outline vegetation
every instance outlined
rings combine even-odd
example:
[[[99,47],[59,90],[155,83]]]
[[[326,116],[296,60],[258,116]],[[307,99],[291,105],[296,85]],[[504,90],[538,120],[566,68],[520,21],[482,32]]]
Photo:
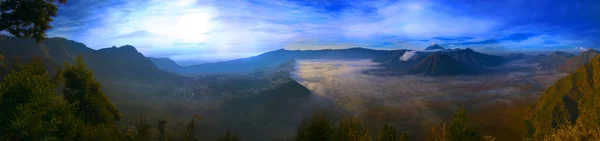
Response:
[[[385,124],[379,134],[378,139],[378,141],[396,141],[396,130],[390,125],[386,124],[386,126]],[[407,134],[405,133],[403,134],[402,135],[401,140],[403,140],[402,137],[407,138]],[[403,139],[406,140],[408,139]]]
[[[117,108],[111,103],[102,91],[100,84],[94,77],[91,71],[87,69],[81,56],[75,57],[75,64],[73,65],[65,64],[66,68],[64,74],[65,81],[64,98],[75,106],[76,106],[76,115],[83,119],[86,123],[94,125],[104,124],[105,125],[113,125],[117,121],[121,119],[121,114]]]
[[[468,121],[464,107],[455,113],[454,117],[451,122],[450,126],[446,129],[446,124],[443,124],[439,131],[432,127],[432,132],[431,136],[426,139],[432,141],[492,141],[496,138],[489,136],[483,136],[478,133],[476,127],[471,127],[467,125]]]
[[[52,18],[57,16],[58,9],[56,5],[66,3],[66,0],[2,0],[0,3],[0,31],[7,31],[17,37],[22,38],[31,37],[35,39],[38,43],[44,40],[46,36],[45,32],[53,27],[49,24],[53,20]]]
[[[600,86],[598,82],[600,75],[600,56],[596,56],[590,63],[582,66],[570,75],[558,81],[545,92],[539,99],[536,104],[524,117],[531,130],[529,136],[533,138],[533,139],[542,140],[548,135],[554,133],[557,128],[562,132],[579,129],[572,126],[579,125],[583,125],[582,129],[593,129],[600,124],[600,103],[597,102],[600,101]],[[561,130],[560,127],[572,127],[575,129],[569,129]]]
[[[75,134],[79,126],[78,121],[73,113],[73,107],[63,99],[56,95],[56,85],[51,83],[49,74],[45,70],[41,64],[41,60],[36,60],[30,64],[18,67],[12,71],[8,75],[0,84],[0,117],[0,139],[7,140],[73,140],[77,135]]]
[[[217,141],[240,141],[240,140],[239,136],[237,132],[234,132],[230,129],[228,129],[225,134],[224,134],[217,139]]]

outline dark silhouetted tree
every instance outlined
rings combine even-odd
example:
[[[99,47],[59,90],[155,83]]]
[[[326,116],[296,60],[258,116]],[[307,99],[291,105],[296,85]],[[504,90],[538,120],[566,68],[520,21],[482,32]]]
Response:
[[[147,121],[145,118],[140,118],[135,124],[136,133],[135,140],[138,141],[147,141],[151,140],[152,134],[152,130],[151,132],[152,127]]]
[[[238,136],[237,132],[233,132],[231,128],[227,129],[226,133],[220,136],[217,140],[218,141],[238,141],[240,140],[239,138],[239,134]]]
[[[167,123],[168,122],[164,120],[160,120],[159,122],[158,120],[158,133],[159,131],[158,140],[161,141],[168,141],[168,136],[165,128]]]
[[[409,141],[408,135],[406,132],[404,133],[400,136],[399,141]]]
[[[326,141],[331,139],[333,132],[334,134],[334,129],[331,122],[327,119],[326,115],[321,113],[317,113],[312,116],[310,120],[304,120],[301,125],[298,129],[296,136],[296,141]]]
[[[55,16],[56,18],[58,9],[57,4],[62,4],[66,3],[66,0],[0,0],[0,31],[7,31],[17,37],[22,38],[30,37],[34,38],[36,42],[40,42],[44,40],[46,36],[46,31],[52,28],[50,24]]]
[[[394,128],[390,125],[386,124],[386,126],[385,124],[379,134],[378,139],[378,141],[396,141],[396,132]]]
[[[195,119],[193,119],[186,125],[184,135],[184,141],[197,141],[198,139],[196,137],[196,132]]]
[[[481,136],[477,133],[476,128],[469,127],[467,124],[468,118],[467,120],[466,113],[464,107],[463,107],[455,113],[454,117],[451,122],[450,126],[447,128],[446,139],[448,141],[476,141],[483,140],[482,136]]]
[[[87,69],[81,56],[76,56],[74,65],[66,64],[63,76],[64,74],[65,87],[63,91],[65,99],[70,103],[74,104],[76,108],[76,115],[80,117],[84,121],[89,124],[94,125],[104,124],[107,125],[113,125],[117,121],[121,119],[121,113],[108,99],[104,94],[98,81],[94,77],[91,71]]]
[[[333,136],[333,140],[336,141],[371,141],[372,136],[371,135],[367,126],[361,123],[359,119],[354,117],[347,117],[345,118],[344,118],[340,121],[339,126],[335,131]]]
[[[78,126],[80,121],[74,116],[73,109],[74,108],[56,94],[56,85],[52,83],[48,72],[45,70],[41,60],[35,60],[32,64],[24,65],[17,65],[16,69],[9,73],[0,84],[0,140],[74,140]]]

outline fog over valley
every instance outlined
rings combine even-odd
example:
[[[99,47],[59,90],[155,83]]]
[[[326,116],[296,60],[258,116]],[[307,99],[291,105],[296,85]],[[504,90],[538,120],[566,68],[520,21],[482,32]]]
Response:
[[[367,74],[367,70],[378,69],[377,63],[368,60],[298,60],[297,69],[293,74],[293,78],[313,92],[317,96],[331,100],[337,106],[352,115],[357,115],[375,123],[392,123],[402,130],[423,130],[414,132],[417,137],[428,132],[433,125],[438,125],[451,118],[452,113],[463,106],[470,112],[483,115],[499,114],[503,116],[517,113],[502,113],[502,109],[511,109],[528,107],[553,83],[567,74],[561,73],[555,73],[536,69],[536,64],[525,63],[521,60],[514,61],[493,69],[503,71],[487,75],[432,77],[420,75],[388,76],[380,76]],[[507,132],[519,132],[511,129],[499,129],[488,133],[500,135]],[[504,123],[500,121],[489,125],[482,126],[483,129],[490,129],[494,126],[499,126]],[[502,107],[501,109],[489,110],[498,107]],[[525,126],[519,128],[524,131]],[[502,137],[498,138],[507,139]]]

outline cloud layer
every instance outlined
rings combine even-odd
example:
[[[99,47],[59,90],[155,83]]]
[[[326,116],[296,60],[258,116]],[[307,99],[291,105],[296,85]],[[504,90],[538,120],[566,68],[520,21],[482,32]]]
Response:
[[[598,16],[600,10],[590,7],[599,1],[530,2],[512,1],[494,2],[455,1],[451,2],[434,0],[426,1],[367,1],[357,2],[330,0],[326,1],[293,1],[233,0],[224,1],[212,0],[114,0],[99,1],[84,0],[69,2],[65,5],[60,6],[59,15],[52,24],[55,28],[49,32],[49,36],[60,36],[82,42],[93,48],[101,48],[128,44],[136,46],[146,56],[167,57],[182,61],[197,60],[212,61],[225,60],[255,55],[280,48],[301,49],[344,48],[357,46],[380,49],[423,49],[432,41],[451,48],[462,47],[471,47],[485,52],[514,51],[566,50],[578,47],[593,48],[597,46],[600,32]]]
[[[331,99],[335,104],[343,109],[368,121],[376,121],[376,123],[392,123],[402,131],[408,131],[412,134],[418,134],[414,137],[422,137],[434,125],[439,125],[443,122],[448,121],[454,111],[463,106],[473,113],[500,112],[488,110],[492,107],[502,107],[508,109],[526,108],[534,103],[538,96],[557,80],[565,76],[565,74],[557,74],[535,70],[536,65],[519,61],[512,62],[497,69],[498,73],[478,76],[428,77],[417,75],[395,76],[376,76],[363,74],[362,71],[374,68],[376,64],[367,60],[360,61],[322,60],[300,60],[298,70],[294,73],[295,79],[319,96]],[[497,132],[504,132],[498,128]]]

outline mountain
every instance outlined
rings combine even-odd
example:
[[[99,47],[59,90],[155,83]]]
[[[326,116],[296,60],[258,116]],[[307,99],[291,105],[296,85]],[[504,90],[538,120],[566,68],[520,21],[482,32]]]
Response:
[[[528,60],[530,62],[539,63],[539,65],[540,69],[545,70],[556,70],[565,63],[566,60],[572,57],[574,57],[574,55],[569,53],[563,52],[554,52],[548,55],[540,55],[533,57]]]
[[[591,49],[588,50],[578,55],[570,58],[566,60],[565,61],[558,69],[560,71],[569,73],[574,71],[585,64],[589,63],[593,57],[594,58],[596,55],[600,54],[597,50]]]
[[[524,117],[524,118],[532,130],[531,134],[535,137],[545,135],[554,128],[563,123],[580,125],[584,126],[595,125],[599,125],[600,123],[600,56],[596,56],[588,63],[579,67],[577,70],[568,76],[561,79],[553,85],[539,98],[537,102]]]
[[[456,75],[471,74],[476,72],[476,71],[467,66],[462,64],[451,57],[447,55],[439,53],[436,53],[429,56],[414,66],[410,69],[410,73],[415,74],[423,74],[433,76],[445,76]]]
[[[465,49],[455,49],[448,51],[441,51],[442,54],[447,55],[452,58],[459,62],[472,68],[481,70],[486,68],[487,67],[492,67],[500,65],[504,63],[505,62],[504,58],[503,58],[499,56],[489,55],[477,52],[469,48]]]
[[[209,63],[184,67],[179,71],[179,74],[188,75],[200,75],[223,74],[248,74],[266,68],[276,66],[288,60],[295,59],[370,59],[388,52],[386,51],[368,49],[364,48],[350,48],[348,49],[335,49],[313,50],[289,50],[281,49],[269,52],[256,56],[233,60],[213,63]]]
[[[433,44],[424,49],[425,51],[440,50],[444,50],[444,48],[437,44]]]
[[[81,43],[63,38],[50,38],[39,44],[32,39],[23,39],[6,36],[0,36],[0,55],[3,55],[7,66],[13,66],[18,59],[21,62],[28,62],[34,58],[40,58],[44,60],[44,64],[52,75],[59,68],[61,68],[65,62],[72,62],[74,57],[78,55],[83,56],[87,67],[92,71],[99,81],[113,84],[117,82],[123,84],[134,81],[138,84],[149,84],[162,86],[166,87],[171,86],[175,86],[191,80],[191,79],[163,71],[159,69],[149,60],[142,54],[137,51],[133,46],[128,45],[120,47],[114,47],[95,50],[88,47]]]
[[[400,61],[401,56],[403,56],[405,52],[410,51],[412,50],[400,49],[402,50],[394,50],[388,51],[383,54],[372,59],[373,62],[378,62],[383,63],[396,61]]]
[[[509,55],[504,57],[505,60],[519,60],[526,59],[531,57],[533,57],[522,53],[512,53],[510,54]]]
[[[176,73],[183,67],[179,65],[172,60],[168,58],[162,58],[146,57],[155,64],[158,69],[159,67],[159,69],[174,73]]]

